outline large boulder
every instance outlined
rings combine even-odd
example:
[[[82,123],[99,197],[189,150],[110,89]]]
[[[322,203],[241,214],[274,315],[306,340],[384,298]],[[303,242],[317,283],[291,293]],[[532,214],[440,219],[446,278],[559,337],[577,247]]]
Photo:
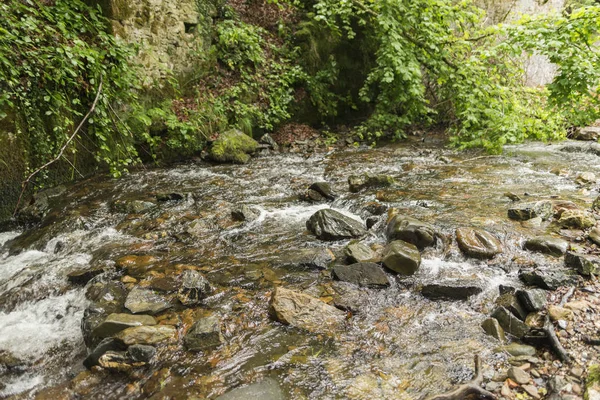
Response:
[[[538,236],[527,240],[524,245],[524,248],[531,251],[539,252],[550,255],[558,257],[564,254],[568,247],[568,242],[562,239],[551,236],[544,235],[546,236]]]
[[[552,202],[548,201],[539,201],[533,202],[520,203],[512,207],[508,211],[508,218],[519,221],[523,221],[538,217],[542,217],[542,220],[546,220],[550,218],[553,214],[553,209]]]
[[[492,234],[483,230],[475,228],[458,228],[456,231],[456,237],[458,245],[462,252],[469,256],[477,258],[491,258],[503,251],[501,242]]]
[[[324,209],[318,211],[310,217],[306,224],[308,230],[318,238],[324,240],[338,240],[361,237],[366,234],[366,230],[364,226],[361,222],[332,209]]]
[[[248,162],[250,158],[250,154],[253,154],[258,149],[258,142],[237,129],[233,129],[219,135],[219,137],[212,144],[209,150],[209,158],[214,161],[225,163],[236,163],[243,164]]]
[[[333,268],[333,276],[342,281],[353,283],[360,286],[373,287],[385,287],[390,285],[390,284],[386,275],[382,269],[378,264],[370,263],[357,263],[350,265],[338,265]]]
[[[397,240],[390,243],[384,248],[382,256],[383,265],[387,268],[402,275],[413,275],[418,269],[421,263],[421,257],[418,248],[414,245],[401,240]]]
[[[435,228],[431,225],[423,222],[411,217],[402,215],[395,215],[389,222],[387,226],[386,233],[389,240],[402,240],[406,242],[411,243],[421,249],[435,244],[436,232]]]
[[[280,287],[277,287],[274,291],[271,300],[271,310],[276,319],[283,323],[315,333],[326,333],[342,326],[346,318],[346,313],[311,296]]]
[[[425,297],[432,300],[436,300],[440,299],[445,300],[466,300],[472,296],[481,293],[482,289],[480,286],[474,285],[466,281],[450,281],[446,282],[424,285],[420,293]]]

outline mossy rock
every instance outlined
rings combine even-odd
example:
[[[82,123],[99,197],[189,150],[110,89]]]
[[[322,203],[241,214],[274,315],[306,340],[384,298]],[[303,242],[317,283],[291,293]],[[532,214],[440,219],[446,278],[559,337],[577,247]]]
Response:
[[[249,161],[250,155],[256,151],[258,144],[255,140],[236,129],[232,129],[220,135],[216,141],[214,141],[209,151],[209,156],[213,161],[226,163],[229,162],[243,164]]]

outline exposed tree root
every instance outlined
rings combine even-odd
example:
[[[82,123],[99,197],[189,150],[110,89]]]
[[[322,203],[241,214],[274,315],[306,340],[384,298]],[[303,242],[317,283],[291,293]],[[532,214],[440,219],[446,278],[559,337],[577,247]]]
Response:
[[[533,329],[523,338],[523,341],[537,346],[545,344],[549,346],[562,362],[568,363],[571,359],[567,352],[561,344],[557,336],[553,325],[548,316],[546,317],[543,328]]]
[[[476,354],[474,358],[475,366],[475,375],[474,379],[460,386],[453,390],[427,399],[428,400],[473,400],[477,399],[482,400],[486,399],[490,400],[498,398],[490,392],[482,388],[481,384],[483,380],[480,357]]]

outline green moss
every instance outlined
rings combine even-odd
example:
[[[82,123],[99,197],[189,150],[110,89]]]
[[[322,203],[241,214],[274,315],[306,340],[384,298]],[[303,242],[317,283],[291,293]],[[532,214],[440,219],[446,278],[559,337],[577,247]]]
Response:
[[[211,147],[209,152],[210,158],[215,161],[222,162],[244,163],[248,162],[250,158],[249,154],[255,152],[258,146],[258,144],[255,140],[238,130],[234,129],[221,134]]]
[[[585,400],[589,400],[589,392],[592,387],[596,390],[599,390],[598,386],[600,385],[600,365],[591,365],[588,370],[588,375],[586,381],[586,392],[584,396]]]

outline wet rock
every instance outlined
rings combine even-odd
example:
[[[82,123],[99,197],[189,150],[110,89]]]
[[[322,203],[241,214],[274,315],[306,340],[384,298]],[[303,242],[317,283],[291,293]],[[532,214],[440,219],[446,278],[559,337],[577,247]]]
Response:
[[[363,210],[370,214],[374,216],[380,216],[384,214],[388,211],[388,206],[384,204],[380,203],[376,201],[373,201],[368,203],[364,206]]]
[[[600,227],[595,227],[591,229],[588,235],[588,239],[598,246],[600,246]]]
[[[558,321],[562,320],[566,321],[573,320],[574,315],[573,311],[563,307],[555,305],[550,305],[548,308],[548,315],[552,321]]]
[[[146,363],[137,363],[131,359],[128,353],[123,351],[119,352],[115,351],[108,351],[100,357],[97,364],[103,368],[110,370],[125,372],[130,371],[134,367],[143,366]]]
[[[310,217],[306,224],[308,230],[321,240],[340,240],[345,239],[356,238],[366,235],[366,230],[362,223],[339,212],[332,209],[324,209],[318,211]]]
[[[361,175],[353,175],[348,178],[348,182],[349,186],[351,192],[356,193],[364,189],[368,188],[372,188],[387,187],[392,186],[395,182],[392,176],[386,175],[376,175],[365,174]]]
[[[129,256],[124,256],[117,259],[116,264],[117,268],[124,269],[128,275],[136,277],[140,277],[146,274],[146,272],[152,269],[157,266],[161,260],[157,257],[150,255],[127,255]]]
[[[380,217],[378,216],[369,216],[371,217],[367,217],[365,221],[366,223],[367,229],[369,230],[375,226],[380,221]]]
[[[96,267],[94,268],[88,268],[74,271],[67,274],[67,278],[70,283],[77,285],[85,285],[95,277],[105,272],[105,267]]]
[[[186,348],[191,351],[199,351],[215,347],[219,345],[223,342],[223,338],[220,327],[220,321],[217,315],[213,315],[213,316],[202,318],[195,322],[186,335],[184,341]]]
[[[127,328],[136,326],[149,325],[156,325],[156,321],[152,316],[146,315],[136,315],[117,313],[112,313],[103,322],[94,329],[93,334],[100,338],[104,338],[115,335],[117,333]]]
[[[530,376],[527,372],[520,368],[516,367],[511,367],[507,372],[508,377],[514,381],[515,382],[521,385],[527,384],[531,380]]]
[[[129,356],[133,361],[138,362],[146,363],[150,362],[152,358],[156,355],[156,348],[152,346],[139,344],[135,344],[128,347],[127,352]]]
[[[531,356],[535,356],[536,352],[536,348],[532,346],[516,343],[511,343],[511,344],[499,347],[495,351],[504,351],[514,357]]]
[[[527,316],[527,311],[523,308],[521,304],[517,299],[516,295],[507,293],[507,294],[502,295],[496,299],[496,305],[504,308],[511,312],[513,315],[523,321],[524,321]]]
[[[14,372],[23,372],[29,367],[28,362],[17,357],[12,353],[8,351],[4,350],[0,350],[0,377],[5,371]]]
[[[156,200],[161,203],[166,202],[170,202],[170,201],[174,202],[181,201],[185,198],[183,194],[177,193],[160,193],[156,195]]]
[[[456,237],[458,245],[462,252],[469,256],[477,258],[491,258],[503,251],[501,243],[495,236],[488,232],[477,228],[458,228],[456,231]]]
[[[561,200],[554,200],[552,201],[553,207],[553,214],[556,219],[559,219],[563,212],[569,210],[578,210],[580,209],[578,205],[571,201]]]
[[[90,369],[94,366],[99,365],[99,360],[102,355],[109,351],[122,351],[126,349],[122,342],[113,338],[106,338],[102,340],[86,358],[83,362],[83,364],[86,368]]]
[[[596,221],[592,214],[584,210],[565,210],[558,221],[559,226],[566,228],[585,229],[590,228],[596,225]]]
[[[518,338],[522,338],[524,336],[529,332],[529,328],[521,320],[516,317],[509,311],[503,307],[498,307],[491,316],[496,319],[497,319],[501,327],[507,332]]]
[[[484,331],[485,331],[487,335],[491,336],[497,339],[502,343],[506,340],[504,331],[497,320],[494,318],[488,318],[482,322],[482,327]]]
[[[172,307],[172,305],[167,298],[151,290],[135,287],[131,291],[128,295],[125,302],[125,307],[134,314],[139,313],[146,313],[155,314]]]
[[[148,345],[152,345],[167,341],[175,341],[177,337],[177,331],[175,327],[168,325],[157,325],[153,326],[139,326],[128,328],[116,334],[114,338],[129,346],[137,344]]]
[[[201,301],[211,294],[213,290],[209,282],[202,274],[197,271],[191,270],[185,270],[181,277],[181,286],[178,291],[177,297],[182,304],[188,306],[201,303]]]
[[[588,141],[597,141],[600,137],[600,127],[582,127],[584,128],[579,128],[574,131],[571,138],[575,140]]]
[[[346,313],[311,296],[280,287],[276,287],[271,299],[271,309],[273,314],[277,320],[283,323],[312,332],[319,333],[325,333],[330,332],[341,326],[345,322]]]
[[[327,201],[327,199],[322,195],[314,190],[310,189],[307,189],[300,197],[302,200],[315,203],[319,203]]]
[[[107,282],[96,282],[90,284],[86,292],[86,298],[91,301],[89,305],[85,310],[81,325],[83,337],[86,344],[89,348],[93,348],[99,343],[100,339],[93,334],[94,329],[103,322],[108,314],[121,312],[123,309],[123,304],[127,295],[127,291],[122,283],[113,281]]]
[[[383,265],[387,268],[402,275],[413,275],[418,269],[421,263],[421,257],[418,248],[414,245],[401,240],[397,240],[390,243],[384,248],[382,256]]]
[[[590,172],[582,172],[584,173],[579,173],[575,179],[575,182],[580,185],[583,186],[594,184],[596,183],[597,179],[594,173]]]
[[[308,248],[306,249],[298,249],[282,256],[277,260],[277,264],[283,267],[317,269],[327,269],[336,258],[332,251],[327,248]]]
[[[395,215],[389,222],[387,226],[386,233],[388,240],[402,240],[406,242],[411,243],[421,249],[435,244],[436,234],[435,228],[431,225],[423,222],[411,217],[400,215]]]
[[[279,151],[279,146],[275,140],[268,134],[264,134],[259,140],[259,143],[267,145],[274,151],[277,152]]]
[[[600,263],[599,257],[568,251],[565,256],[565,264],[566,266],[575,270],[580,274],[586,276],[595,275],[598,270],[598,266]]]
[[[377,262],[379,258],[375,252],[371,248],[365,244],[360,242],[353,242],[348,245],[345,249],[345,254],[349,262],[354,263],[360,263]]]
[[[530,289],[526,290],[518,290],[516,294],[518,300],[525,310],[529,312],[536,312],[545,309],[547,303],[546,294],[545,290],[537,289]]]
[[[324,198],[328,200],[336,200],[334,199],[338,197],[337,196],[333,191],[330,186],[329,183],[325,182],[314,182],[309,188],[309,189],[318,193]]]
[[[277,381],[271,378],[267,378],[259,382],[243,387],[234,389],[216,398],[215,400],[248,400],[252,399],[269,400],[285,400],[286,398]]]
[[[536,202],[532,202],[520,203],[512,207],[508,211],[508,217],[513,220],[522,221],[528,220],[536,217],[540,217],[544,220],[549,219],[553,213],[553,209],[551,201],[538,201]]]
[[[219,137],[212,144],[208,152],[208,155],[211,160],[222,163],[229,163],[246,164],[250,159],[250,154],[252,154],[258,149],[258,142],[237,129],[233,129],[220,134]]]
[[[567,250],[568,246],[568,242],[562,239],[549,236],[539,236],[537,237],[531,238],[526,241],[524,247],[525,249],[555,256],[560,256],[564,254]]]
[[[345,311],[350,311],[354,313],[359,312],[361,303],[361,291],[353,284],[341,281],[334,281],[331,286],[334,292],[333,295],[333,304],[338,308]]]
[[[451,281],[443,283],[429,284],[422,287],[421,294],[425,297],[432,300],[444,299],[442,300],[466,300],[470,297],[478,294],[482,292],[482,288],[471,284],[465,281]]]
[[[119,212],[131,214],[141,214],[146,212],[154,208],[157,205],[149,201],[135,200],[117,200],[111,204],[114,211]]]
[[[526,285],[533,286],[547,290],[555,290],[562,286],[566,286],[574,284],[576,281],[575,277],[566,273],[566,271],[556,270],[527,269],[519,271],[519,277]]]
[[[355,284],[360,286],[373,287],[388,287],[390,284],[386,275],[378,264],[370,263],[356,263],[351,265],[338,265],[333,268],[333,276],[339,280]]]
[[[242,205],[232,210],[231,214],[233,219],[236,221],[240,221],[251,222],[259,218],[260,216],[260,210],[255,207],[253,207],[246,205]]]

